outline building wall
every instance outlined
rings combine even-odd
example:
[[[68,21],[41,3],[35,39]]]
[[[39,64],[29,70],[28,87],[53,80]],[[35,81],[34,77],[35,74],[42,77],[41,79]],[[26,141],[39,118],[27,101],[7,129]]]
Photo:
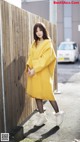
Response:
[[[62,5],[58,5],[57,10],[57,30],[58,34],[57,32],[58,38],[58,46],[59,44],[59,43],[63,41],[64,37],[64,27],[63,29],[64,25],[64,12],[63,14],[64,6]]]
[[[30,12],[40,16],[48,20],[49,20],[49,1],[47,0],[46,1],[42,1],[28,2],[22,2],[22,8]]]
[[[65,6],[64,4],[64,10],[63,8],[64,13],[64,17],[63,15],[64,21],[64,40],[68,39],[67,38],[71,40],[72,40],[72,5],[70,5],[66,4]]]
[[[73,5],[72,8],[72,39],[76,41],[78,43],[79,49],[79,54],[80,52],[80,31],[78,31],[78,25],[80,25],[80,5],[75,6],[77,5]]]
[[[78,43],[79,49],[79,53],[80,51],[80,32],[78,30],[78,25],[80,25],[80,5],[76,4],[78,5],[75,4],[71,5],[67,4],[63,5],[64,4],[58,4],[57,7],[57,35],[58,39],[57,42],[59,43],[57,43],[59,46],[60,42],[61,42],[67,39],[68,38]],[[47,0],[45,1],[28,2],[23,2],[22,4],[22,8],[36,14],[41,16],[42,17],[43,17],[48,20],[50,19],[49,14],[50,13],[49,8],[49,0]]]
[[[77,43],[78,43],[79,49],[79,54],[80,52],[80,32],[78,30],[78,25],[80,25],[80,5],[76,5],[72,4],[74,5],[58,5],[57,8],[57,25],[58,31],[57,29],[58,33],[58,46],[60,43],[61,42],[67,39],[68,38],[69,38]]]

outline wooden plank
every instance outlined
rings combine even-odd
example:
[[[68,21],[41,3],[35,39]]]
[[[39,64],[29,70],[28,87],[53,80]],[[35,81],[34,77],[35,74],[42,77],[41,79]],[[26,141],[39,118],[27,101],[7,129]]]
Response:
[[[3,109],[2,96],[2,81],[1,83],[2,79],[1,66],[1,41],[2,37],[1,32],[0,33],[0,133],[3,132],[4,125],[3,122]],[[3,29],[1,29],[2,27],[2,1],[0,1],[0,31]]]
[[[5,76],[5,86],[6,84],[5,88],[6,94],[5,92],[6,98],[6,109],[7,123],[7,129],[9,129],[9,126],[12,126],[11,119],[12,121],[12,115],[10,115],[12,112],[12,104],[11,106],[12,102],[11,92],[12,94],[11,85],[11,60],[10,47],[11,49],[10,44],[10,24],[12,23],[9,23],[10,19],[9,18],[9,6],[7,2],[6,5],[4,1],[4,4],[5,8],[4,6],[5,11],[4,15],[6,22],[5,21],[5,26],[6,34],[4,35],[6,40],[6,42],[4,50],[4,56],[5,54],[4,59],[5,62],[6,60],[6,66],[4,74]],[[4,65],[5,67],[5,64]]]

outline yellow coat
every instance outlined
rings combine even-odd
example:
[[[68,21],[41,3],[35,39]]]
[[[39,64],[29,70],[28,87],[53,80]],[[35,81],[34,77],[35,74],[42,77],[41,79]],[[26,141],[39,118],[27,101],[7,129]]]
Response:
[[[45,100],[55,100],[53,92],[53,79],[55,66],[56,60],[56,56],[52,45],[51,40],[47,39],[45,40],[36,47],[35,44],[35,40],[33,43],[30,49],[29,58],[28,56],[27,66],[28,64],[30,68],[34,68],[35,72],[35,75],[31,77],[29,76],[28,75],[27,82],[27,86],[26,90],[27,94],[29,94],[31,97],[36,98],[42,99]]]

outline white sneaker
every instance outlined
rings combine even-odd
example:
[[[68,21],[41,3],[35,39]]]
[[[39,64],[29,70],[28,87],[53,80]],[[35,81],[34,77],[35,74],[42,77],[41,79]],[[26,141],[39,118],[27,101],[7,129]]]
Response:
[[[63,121],[64,113],[63,111],[60,111],[57,113],[54,112],[54,113],[56,120],[56,125],[59,126],[61,125]]]
[[[39,119],[35,124],[35,126],[40,126],[46,123],[47,119],[48,118],[46,118],[44,113],[40,113],[39,116],[40,116]]]

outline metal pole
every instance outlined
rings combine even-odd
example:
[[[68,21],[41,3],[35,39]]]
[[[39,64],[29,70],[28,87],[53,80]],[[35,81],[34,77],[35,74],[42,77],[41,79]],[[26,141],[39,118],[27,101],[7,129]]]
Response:
[[[6,123],[6,112],[5,99],[4,86],[4,75],[3,62],[3,50],[2,37],[2,23],[1,10],[1,3],[3,2],[0,2],[0,52],[1,56],[0,54],[1,58],[1,69],[2,83],[2,96],[3,110],[3,114],[4,128],[4,132],[6,133],[7,132]]]

